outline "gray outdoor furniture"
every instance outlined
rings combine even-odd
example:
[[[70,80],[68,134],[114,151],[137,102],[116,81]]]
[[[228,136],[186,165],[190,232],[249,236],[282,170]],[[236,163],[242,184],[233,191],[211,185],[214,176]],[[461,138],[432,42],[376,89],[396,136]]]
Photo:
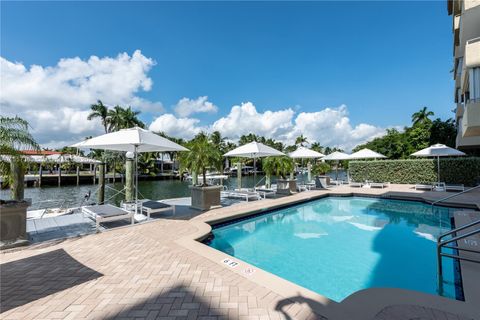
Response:
[[[94,220],[96,223],[96,229],[98,233],[100,223],[107,222],[122,220],[130,220],[132,225],[135,222],[133,217],[134,213],[118,207],[108,204],[101,205],[85,206],[81,208],[82,213]]]
[[[262,199],[261,198],[260,194],[257,192],[238,190],[225,190],[220,192],[222,197],[231,198],[238,198],[243,199],[247,202],[251,199],[258,200]]]
[[[258,192],[260,196],[261,196],[265,199],[266,197],[270,195],[274,195],[276,194],[276,190],[272,188],[265,188],[261,187],[259,188],[255,188],[255,192]]]
[[[382,188],[382,189],[389,186],[391,184],[388,182],[383,183],[375,182],[370,182],[369,184],[371,188]]]
[[[428,190],[432,191],[434,187],[433,184],[427,184],[422,183],[418,184],[415,184],[415,190]]]
[[[154,214],[167,211],[172,211],[172,215],[175,215],[175,206],[173,205],[169,205],[161,202],[149,200],[146,200],[142,201],[142,212],[146,212],[148,219],[150,219],[151,214]]]
[[[445,186],[445,190],[448,191],[464,191],[465,189],[464,185],[462,184],[446,184]]]

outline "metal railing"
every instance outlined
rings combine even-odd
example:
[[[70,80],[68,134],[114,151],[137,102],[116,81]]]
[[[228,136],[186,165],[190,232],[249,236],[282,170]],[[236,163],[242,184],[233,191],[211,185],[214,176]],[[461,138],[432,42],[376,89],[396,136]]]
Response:
[[[460,192],[446,197],[435,201],[431,203],[431,205],[432,207],[438,203],[439,203],[444,201],[455,197],[473,190],[479,188],[480,188],[480,185],[477,185],[477,186],[470,188]]]
[[[442,257],[446,257],[454,259],[467,261],[476,263],[480,263],[480,259],[475,259],[470,257],[460,256],[459,251],[462,251],[480,254],[480,250],[476,250],[472,249],[459,247],[458,245],[447,245],[472,236],[476,234],[480,234],[480,227],[473,230],[465,233],[461,235],[457,235],[457,232],[473,227],[480,225],[480,220],[477,220],[449,231],[440,235],[437,241],[437,272],[439,293],[442,294],[443,292],[443,274]],[[453,254],[447,253],[442,252],[442,248],[446,248],[458,251]],[[449,235],[453,237],[446,240],[442,240]]]

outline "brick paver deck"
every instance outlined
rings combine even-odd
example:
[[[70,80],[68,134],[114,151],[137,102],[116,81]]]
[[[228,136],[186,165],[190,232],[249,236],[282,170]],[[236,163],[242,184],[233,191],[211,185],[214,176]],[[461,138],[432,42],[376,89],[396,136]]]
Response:
[[[150,223],[117,229],[102,233],[53,243],[41,244],[0,254],[1,292],[1,319],[199,319],[327,319],[322,315],[314,312],[312,306],[317,302],[301,297],[286,298],[179,244],[178,239],[198,232],[194,222],[178,220],[159,220]],[[407,306],[408,310],[401,307],[379,309],[372,314],[378,319],[402,319],[401,314],[416,311],[419,317],[423,309]],[[193,221],[204,220],[227,215],[229,210],[245,210],[244,204],[230,208],[214,210],[197,217]],[[252,209],[257,209],[273,201],[280,203],[290,201],[287,197],[276,200],[257,201],[247,205]],[[438,314],[438,319],[449,318],[450,314],[436,310],[433,314]],[[304,193],[294,197],[308,197],[310,193]]]
[[[119,319],[124,318],[157,319],[276,319],[290,317],[294,319],[318,319],[308,308],[297,303],[287,304],[280,310],[276,310],[277,302],[283,298],[233,273],[224,267],[214,263],[176,244],[172,240],[194,231],[186,221],[165,220],[132,227],[128,227],[45,246],[40,245],[24,250],[1,255],[1,319]]]

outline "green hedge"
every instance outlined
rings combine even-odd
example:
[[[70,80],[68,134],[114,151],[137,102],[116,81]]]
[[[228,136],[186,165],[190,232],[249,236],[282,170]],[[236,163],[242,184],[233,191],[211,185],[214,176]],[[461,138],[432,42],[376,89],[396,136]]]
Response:
[[[411,184],[418,183],[427,183],[437,181],[437,159],[433,159],[386,160],[366,161],[350,161],[349,166],[349,171],[351,179],[355,181],[359,181],[370,180],[378,182],[405,183]],[[440,181],[455,184],[463,184],[467,186],[474,186],[480,179],[480,157],[471,157],[467,158],[448,158],[440,159]]]

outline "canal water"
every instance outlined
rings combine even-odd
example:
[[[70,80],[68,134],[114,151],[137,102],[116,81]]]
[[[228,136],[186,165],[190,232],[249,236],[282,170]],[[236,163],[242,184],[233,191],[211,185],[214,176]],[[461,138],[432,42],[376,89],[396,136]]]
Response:
[[[98,185],[67,185],[59,187],[49,186],[38,188],[33,187],[29,188],[25,188],[25,198],[32,198],[32,205],[31,209],[50,207],[58,207],[60,203],[64,202],[63,207],[75,207],[81,205],[84,198],[87,193],[91,193],[90,201],[96,201]],[[152,181],[139,181],[139,198],[146,198],[156,200],[185,197],[190,196],[189,182],[177,180],[154,180]],[[118,205],[124,199],[124,195],[118,192],[123,189],[124,185],[119,182],[115,183],[108,183],[105,192],[105,198],[106,202]],[[242,179],[242,186],[248,188],[252,188],[254,184],[254,176],[244,176]],[[223,184],[230,188],[237,188],[237,177],[229,177]],[[10,199],[9,190],[0,190],[0,199]],[[306,180],[306,175],[301,174],[296,176],[299,181]],[[339,179],[346,179],[346,173],[339,171]],[[262,175],[257,175],[257,182],[264,177]],[[335,171],[328,174],[335,178]],[[273,183],[276,178],[272,178]]]

